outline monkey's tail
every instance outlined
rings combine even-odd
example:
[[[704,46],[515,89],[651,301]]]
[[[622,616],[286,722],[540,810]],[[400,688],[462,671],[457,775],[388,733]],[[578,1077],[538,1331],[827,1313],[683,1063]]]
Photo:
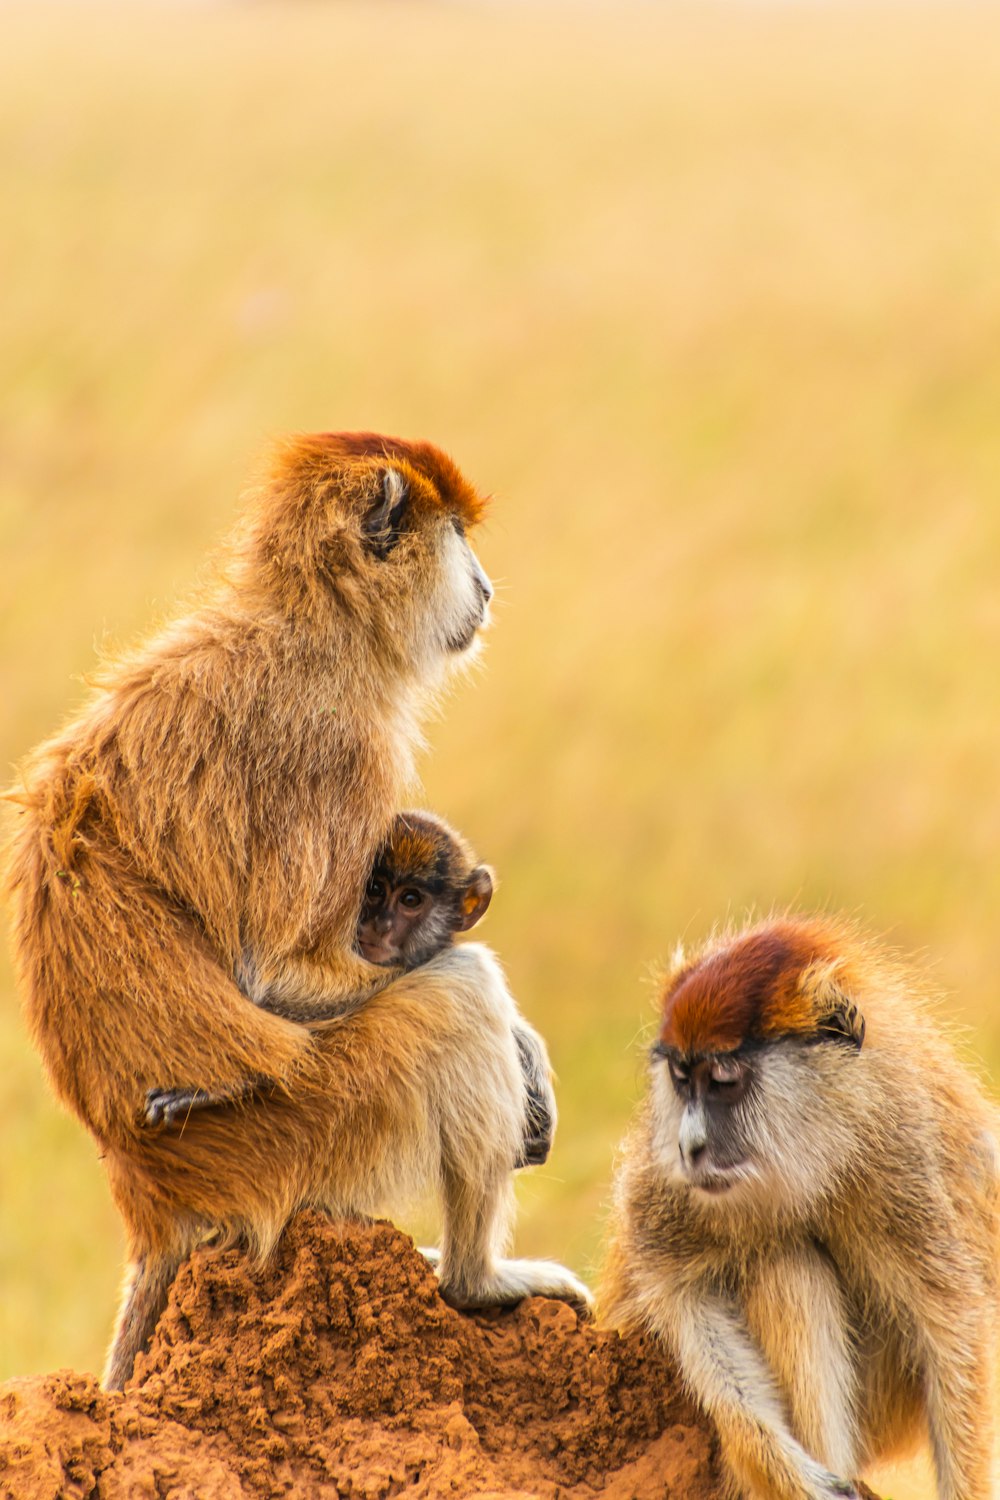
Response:
[[[149,1253],[135,1260],[127,1269],[117,1322],[102,1381],[105,1390],[121,1390],[132,1375],[136,1357],[147,1349],[167,1301],[168,1292],[180,1263],[180,1256]]]

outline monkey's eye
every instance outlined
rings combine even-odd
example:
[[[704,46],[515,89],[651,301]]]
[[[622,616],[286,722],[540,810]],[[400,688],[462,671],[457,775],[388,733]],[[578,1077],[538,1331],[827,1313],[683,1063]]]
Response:
[[[423,903],[423,893],[415,888],[407,888],[400,893],[399,900],[400,905],[409,910],[417,910]]]
[[[690,1083],[690,1070],[688,1066],[675,1057],[668,1055],[667,1059],[670,1076],[676,1089],[681,1090],[687,1087]]]
[[[385,898],[386,892],[385,887],[382,880],[374,879],[369,882],[366,892],[366,901],[371,904],[382,904]]]
[[[713,1090],[723,1092],[730,1089],[735,1089],[744,1082],[744,1069],[741,1063],[735,1060],[720,1057],[713,1060],[710,1066],[709,1073],[710,1085]]]

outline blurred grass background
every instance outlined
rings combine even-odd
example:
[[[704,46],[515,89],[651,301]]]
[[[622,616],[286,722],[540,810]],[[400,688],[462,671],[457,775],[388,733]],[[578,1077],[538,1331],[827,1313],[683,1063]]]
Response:
[[[101,640],[128,638],[169,607],[235,512],[240,486],[271,435],[289,429],[368,427],[438,440],[497,498],[478,550],[501,589],[484,675],[461,688],[431,732],[424,797],[463,827],[503,879],[485,934],[503,956],[524,1009],[548,1036],[561,1080],[561,1133],[550,1165],[521,1182],[520,1247],[594,1270],[616,1144],[641,1084],[653,962],[724,915],[786,902],[847,907],[930,963],[952,1014],[993,1073],[1000,1067],[1000,779],[997,774],[1000,520],[1000,13],[982,7],[326,4],[273,2],[242,5],[5,6],[0,71],[0,338],[2,345],[0,760],[4,772],[72,706]],[[1,1377],[64,1365],[99,1369],[116,1297],[121,1241],[92,1144],[47,1095],[4,967],[0,976]],[[880,1476],[896,1500],[930,1495],[919,1465]]]

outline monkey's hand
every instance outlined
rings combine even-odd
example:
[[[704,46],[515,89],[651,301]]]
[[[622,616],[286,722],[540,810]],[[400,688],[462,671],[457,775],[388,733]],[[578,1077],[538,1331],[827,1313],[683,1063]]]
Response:
[[[520,1018],[513,1029],[524,1081],[526,1100],[524,1131],[519,1155],[514,1164],[515,1168],[543,1164],[549,1156],[553,1142],[557,1120],[557,1111],[547,1051],[541,1037]]]
[[[216,1106],[224,1106],[245,1100],[255,1093],[267,1081],[263,1080],[247,1080],[230,1088],[216,1091],[198,1088],[151,1090],[147,1092],[144,1106],[140,1115],[140,1124],[148,1128],[170,1127],[185,1122],[193,1112]]]

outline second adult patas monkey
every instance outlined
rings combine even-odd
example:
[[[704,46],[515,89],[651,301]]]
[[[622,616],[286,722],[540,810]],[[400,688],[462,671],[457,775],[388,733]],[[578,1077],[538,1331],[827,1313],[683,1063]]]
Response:
[[[991,1494],[998,1220],[995,1110],[929,1018],[910,977],[842,923],[787,918],[709,944],[691,959],[680,956],[666,984],[647,1100],[628,1143],[617,1183],[617,1224],[606,1279],[602,1313],[621,1328],[650,1330],[671,1348],[687,1386],[717,1426],[731,1494],[756,1500],[827,1500],[856,1494],[851,1477],[925,1433],[930,1436],[940,1500],[986,1500]]]

